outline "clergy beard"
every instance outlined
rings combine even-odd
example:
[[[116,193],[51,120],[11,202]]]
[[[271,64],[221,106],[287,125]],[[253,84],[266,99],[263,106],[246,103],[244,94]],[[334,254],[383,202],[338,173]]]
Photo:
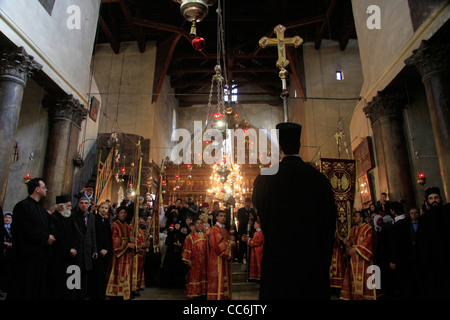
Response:
[[[68,208],[64,205],[63,204],[64,210],[61,212],[59,213],[66,218],[70,217],[71,214],[71,210],[67,209]]]
[[[433,201],[430,205],[430,207],[431,209],[440,207],[441,203],[436,201]]]

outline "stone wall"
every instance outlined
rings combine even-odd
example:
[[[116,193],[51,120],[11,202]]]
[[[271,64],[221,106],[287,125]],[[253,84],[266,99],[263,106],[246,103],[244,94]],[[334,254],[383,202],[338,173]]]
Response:
[[[320,158],[339,158],[335,135],[342,128],[349,148],[349,155],[345,151],[343,140],[341,144],[341,158],[347,159],[352,157],[350,145],[350,125],[351,115],[356,104],[363,81],[361,65],[359,57],[358,43],[355,39],[350,41],[345,51],[340,50],[339,43],[323,39],[320,50],[314,50],[314,43],[307,43],[303,45],[305,66],[306,90],[307,97],[312,97],[305,101],[301,99],[300,92],[291,77],[290,84],[289,112],[291,121],[302,124],[301,155],[305,161],[318,162]],[[342,70],[345,78],[340,81],[336,80],[336,74],[337,70]]]
[[[149,160],[159,164],[170,148],[170,137],[175,126],[173,122],[176,117],[178,103],[170,86],[170,80],[167,76],[157,101],[152,103],[156,50],[156,42],[150,42],[146,44],[146,50],[143,54],[139,52],[136,42],[123,42],[119,54],[113,52],[109,44],[97,45],[94,57],[93,72],[98,85],[98,89],[102,99],[102,108],[99,115],[99,133],[110,133],[114,130],[124,133],[134,134],[150,140]]]
[[[85,0],[81,1],[65,0],[57,0],[50,15],[38,1],[22,0],[0,1],[0,31],[18,46],[23,46],[30,55],[34,56],[35,60],[43,65],[43,71],[68,94],[73,94],[83,105],[88,106],[87,94],[90,87],[90,66],[98,19],[100,4],[100,0]],[[76,22],[72,18],[79,18],[79,29],[68,29],[68,22]],[[76,5],[79,9],[79,15],[73,11],[68,10],[71,5]]]
[[[389,0],[353,0],[352,3],[358,40],[364,83],[361,89],[360,95],[363,99],[357,104],[351,117],[350,126],[350,134],[352,145],[352,150],[357,147],[364,137],[373,135],[370,122],[363,111],[364,107],[376,96],[378,91],[384,90],[391,82],[405,67],[404,61],[412,55],[412,51],[418,48],[422,40],[431,38],[434,33],[450,18],[450,6],[444,1],[439,5],[433,5],[433,10],[428,10],[419,25],[413,27],[412,16],[408,0],[393,1]],[[411,139],[407,125],[416,130],[413,135],[417,136],[418,132],[431,132],[430,128],[426,129],[427,117],[423,110],[427,107],[425,98],[420,96],[423,91],[411,89],[410,103],[412,103],[409,109],[405,111],[409,117],[409,123],[404,122],[405,137]],[[424,151],[430,158],[420,160],[415,157],[414,152],[411,148],[411,141],[408,142],[412,176],[416,177],[420,167],[432,168],[433,164],[433,158],[436,151],[431,150],[431,145],[420,144]],[[377,5],[380,9],[380,29],[369,29],[366,24],[371,15],[366,9],[371,5]],[[380,178],[376,161],[375,167],[369,174],[373,177],[375,201],[378,200],[381,192],[387,192],[384,181],[380,186]],[[423,200],[423,188],[414,182],[417,202]],[[431,176],[435,176],[433,169],[429,171]],[[429,177],[438,184],[435,178]],[[376,152],[374,147],[375,159],[376,160]]]

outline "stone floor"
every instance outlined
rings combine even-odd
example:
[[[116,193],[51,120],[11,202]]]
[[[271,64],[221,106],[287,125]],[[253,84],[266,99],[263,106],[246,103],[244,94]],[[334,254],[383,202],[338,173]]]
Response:
[[[191,300],[185,296],[184,289],[172,289],[152,287],[150,288],[146,288],[140,292],[141,296],[134,299],[135,300]],[[258,300],[259,291],[243,291],[239,292],[232,292],[232,300]]]
[[[184,289],[177,289],[157,288],[153,287],[151,288],[146,288],[141,292],[141,296],[134,299],[135,300],[191,300],[185,296]],[[259,291],[243,291],[239,292],[232,292],[232,300],[259,300]],[[332,295],[330,300],[339,300],[339,297],[336,295]]]

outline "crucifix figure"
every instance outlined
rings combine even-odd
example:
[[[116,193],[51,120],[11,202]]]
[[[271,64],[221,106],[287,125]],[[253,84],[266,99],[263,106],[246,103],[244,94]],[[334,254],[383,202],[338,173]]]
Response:
[[[298,36],[294,36],[293,38],[285,38],[284,33],[286,29],[283,25],[279,24],[273,29],[278,38],[269,38],[264,36],[260,39],[259,44],[261,48],[265,48],[271,46],[278,46],[278,59],[276,65],[280,70],[279,75],[282,81],[282,90],[281,97],[283,98],[284,110],[284,116],[285,122],[288,122],[288,108],[287,104],[288,92],[287,88],[286,81],[288,74],[285,68],[289,65],[289,61],[286,57],[286,46],[293,46],[296,48],[300,46],[303,42],[302,38]]]
[[[333,136],[335,137],[338,150],[338,155],[340,160],[340,146],[339,142],[341,138],[340,134],[338,133],[337,133]]]

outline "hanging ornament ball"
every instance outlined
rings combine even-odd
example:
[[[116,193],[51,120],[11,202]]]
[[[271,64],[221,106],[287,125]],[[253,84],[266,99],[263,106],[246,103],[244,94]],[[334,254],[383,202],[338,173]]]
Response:
[[[131,167],[134,167],[134,162],[132,162],[131,165]]]
[[[204,49],[206,45],[206,42],[204,38],[200,37],[195,37],[192,41],[192,45],[195,50],[200,51]]]
[[[232,107],[227,107],[226,110],[226,114],[232,114],[233,111]]]

